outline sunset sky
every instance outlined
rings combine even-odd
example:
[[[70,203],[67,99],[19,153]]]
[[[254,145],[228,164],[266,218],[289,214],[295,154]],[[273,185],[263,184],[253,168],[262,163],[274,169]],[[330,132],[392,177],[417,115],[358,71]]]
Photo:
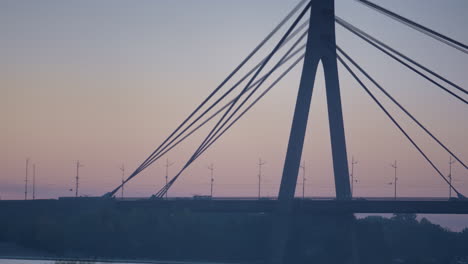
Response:
[[[25,158],[37,167],[36,198],[53,198],[73,195],[77,159],[85,165],[80,170],[80,195],[100,196],[117,186],[121,179],[120,165],[125,165],[128,176],[276,25],[296,4],[298,0],[201,0],[113,1],[1,0],[0,5],[0,162],[0,199],[24,199]],[[277,196],[299,82],[301,64],[276,87],[222,138],[184,173],[169,192],[169,196],[187,196],[209,194],[209,163],[215,166],[215,196],[256,196],[258,159],[264,159],[262,190],[264,196]],[[349,161],[353,155],[358,162],[355,166],[355,196],[393,196],[393,170],[389,164],[398,160],[398,196],[448,196],[448,187],[340,65],[339,70]],[[468,158],[468,109],[464,104],[392,60],[337,25],[337,43],[354,58],[431,131],[466,162]],[[336,11],[338,15],[465,88],[468,81],[468,56],[378,13],[355,1],[337,0]],[[334,196],[334,187],[323,76],[318,70],[303,156],[306,166],[306,196]],[[468,0],[441,1],[437,0],[390,1],[374,0],[387,8],[464,43],[468,43]],[[139,175],[126,186],[126,196],[148,197],[163,186],[166,157],[175,163],[170,169],[171,176],[183,165],[214,124],[210,124]],[[447,175],[449,155],[386,100],[385,104],[441,169]],[[468,171],[456,162],[453,166],[454,185],[468,196]],[[269,52],[285,31],[285,27],[242,72],[247,70]],[[371,90],[384,99],[372,85]],[[32,165],[29,171],[31,181]]]

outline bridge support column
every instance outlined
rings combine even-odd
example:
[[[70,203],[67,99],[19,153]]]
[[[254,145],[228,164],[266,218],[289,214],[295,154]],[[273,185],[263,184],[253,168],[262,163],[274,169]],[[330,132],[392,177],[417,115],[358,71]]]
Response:
[[[278,207],[273,221],[272,250],[272,258],[270,262],[274,264],[284,263],[285,250],[288,239],[294,197],[306,130],[316,72],[319,62],[322,61],[325,78],[332,152],[335,186],[337,200],[351,199],[347,156],[339,84],[337,67],[335,33],[335,18],[334,0],[312,0],[307,44],[305,57],[289,140],[278,199]]]

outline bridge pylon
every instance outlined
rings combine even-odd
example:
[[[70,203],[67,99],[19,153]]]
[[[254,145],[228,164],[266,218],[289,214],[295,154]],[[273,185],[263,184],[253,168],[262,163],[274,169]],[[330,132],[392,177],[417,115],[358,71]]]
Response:
[[[272,249],[273,257],[270,262],[274,264],[284,263],[284,257],[290,226],[290,221],[303,147],[315,79],[318,64],[322,62],[325,79],[330,135],[332,152],[336,197],[339,200],[351,199],[351,195],[343,118],[337,66],[335,29],[335,15],[334,0],[312,0],[307,45],[300,83],[289,140],[278,198],[278,206],[273,225]]]

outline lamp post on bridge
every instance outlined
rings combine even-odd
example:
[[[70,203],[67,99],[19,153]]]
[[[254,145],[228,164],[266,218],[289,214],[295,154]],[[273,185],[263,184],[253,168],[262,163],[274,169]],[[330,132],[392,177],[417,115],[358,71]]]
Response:
[[[85,165],[81,164],[79,160],[78,160],[76,164],[76,174],[75,191],[75,197],[78,197],[79,189],[79,168],[84,166]]]
[[[266,164],[265,160],[264,162],[260,157],[258,165],[259,166],[258,179],[258,199],[262,198],[261,197],[261,184],[262,170],[262,166]]]
[[[398,181],[397,174],[397,161],[395,160],[396,161],[392,164],[389,165],[393,168],[394,168],[394,179],[393,183],[389,183],[389,184],[393,184],[394,186],[394,200],[398,199],[397,198],[397,179]]]
[[[33,200],[35,200],[35,196],[36,180],[36,164],[33,164],[33,189],[32,187],[33,193]]]
[[[359,161],[355,161],[353,156],[352,155],[351,170],[351,175],[350,173],[351,179],[351,197],[353,197],[354,191],[354,181],[355,183],[354,174],[354,164],[355,166],[358,162]],[[356,181],[357,183],[357,180]]]
[[[305,184],[306,180],[305,175],[306,171],[305,162],[304,160],[303,163],[300,167],[301,168],[303,172],[302,183],[302,199],[305,199]]]
[[[455,162],[456,164],[456,160],[453,160],[452,156],[450,156],[449,161],[449,176],[448,174],[449,182],[449,199],[451,198],[452,186],[452,166]]]
[[[208,169],[211,171],[210,186],[210,195],[212,199],[213,196],[213,191],[214,179],[213,175],[214,173],[214,166],[212,163],[209,167],[208,165]]]
[[[26,160],[25,175],[25,188],[24,192],[25,196],[25,200],[27,200],[27,194],[28,188],[27,190],[28,184],[28,174],[29,160],[31,159],[27,158]]]
[[[122,181],[121,194],[121,198],[125,197],[124,196],[124,186],[125,182],[124,178],[125,174],[125,167],[123,163],[121,167],[120,168],[120,169],[122,173]]]
[[[174,162],[170,163],[168,158],[167,160],[166,158],[166,163],[165,167],[166,169],[165,174],[166,172],[165,177],[166,187],[168,183],[168,177],[169,167],[175,164]],[[167,200],[168,197],[168,192],[167,190],[165,194]]]

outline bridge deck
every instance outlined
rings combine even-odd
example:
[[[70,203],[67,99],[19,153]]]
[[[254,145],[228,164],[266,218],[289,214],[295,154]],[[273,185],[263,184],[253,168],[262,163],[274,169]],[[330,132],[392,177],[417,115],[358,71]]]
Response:
[[[258,200],[212,199],[200,199],[202,200],[190,199],[152,200],[147,199],[131,200],[122,200],[91,198],[83,198],[71,199],[56,200],[0,201],[0,208],[15,207],[38,207],[69,208],[75,206],[79,207],[94,206],[98,204],[102,206],[113,206],[124,209],[126,208],[145,207],[168,209],[187,209],[200,212],[236,212],[259,213],[270,213],[274,211],[277,205],[277,200],[262,199]],[[327,200],[313,200],[307,199],[294,201],[294,212],[299,213],[406,213],[429,214],[468,214],[468,201],[464,200],[445,201],[437,200],[428,200],[427,198],[419,200],[370,200],[360,199],[347,201]]]
[[[393,201],[363,200],[342,201],[332,200],[296,200],[294,204],[294,212],[305,213],[407,213],[432,214],[468,214],[468,201]],[[176,207],[180,207],[189,208],[195,211],[218,212],[262,212],[269,213],[274,211],[277,204],[277,200],[180,200],[158,201],[140,200],[142,201],[119,201],[120,206],[133,206],[138,203],[141,206]]]

